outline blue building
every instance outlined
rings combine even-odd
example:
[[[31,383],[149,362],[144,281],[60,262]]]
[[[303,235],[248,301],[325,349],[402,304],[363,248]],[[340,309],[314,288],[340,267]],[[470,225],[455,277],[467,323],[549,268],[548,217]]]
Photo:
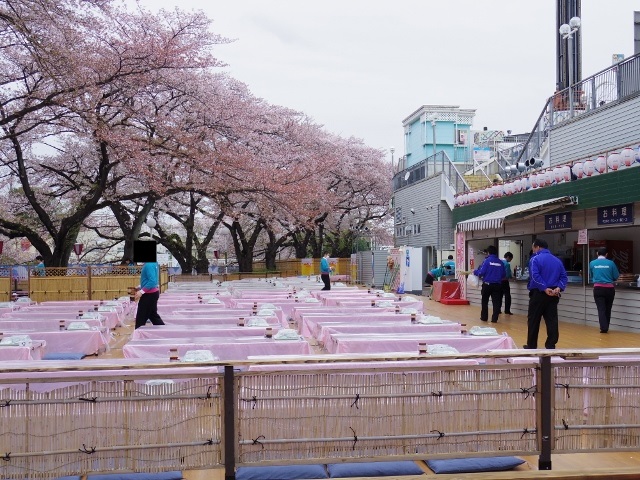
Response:
[[[423,105],[403,120],[404,135],[405,143],[404,147],[405,155],[400,161],[398,171],[408,168],[440,151],[444,151],[449,159],[455,163],[464,164],[471,161],[472,143],[471,127],[476,109],[462,109],[458,106],[452,105]]]

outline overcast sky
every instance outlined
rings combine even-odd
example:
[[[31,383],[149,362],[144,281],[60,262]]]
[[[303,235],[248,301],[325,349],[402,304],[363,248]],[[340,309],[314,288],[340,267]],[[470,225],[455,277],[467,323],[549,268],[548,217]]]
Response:
[[[213,21],[213,31],[236,41],[216,48],[215,55],[230,65],[226,69],[233,77],[247,84],[253,94],[272,103],[302,111],[329,130],[344,137],[355,136],[363,139],[367,145],[387,150],[395,146],[395,159],[404,153],[402,120],[421,106],[427,104],[448,104],[476,110],[473,128],[479,130],[485,127],[519,133],[530,131],[548,98],[555,90],[556,13],[554,0],[225,0],[140,0],[149,9],[165,8],[202,9]],[[611,65],[612,53],[622,53],[627,57],[633,54],[633,10],[640,10],[640,0],[582,0],[583,79]]]

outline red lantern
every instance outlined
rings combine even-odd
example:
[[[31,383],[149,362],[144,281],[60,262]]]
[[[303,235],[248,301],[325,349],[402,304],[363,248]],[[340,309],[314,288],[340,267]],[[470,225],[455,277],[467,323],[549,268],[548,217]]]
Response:
[[[22,251],[27,251],[31,247],[31,243],[30,242],[27,238],[23,238],[21,241],[21,247]]]
[[[75,243],[73,248],[75,253],[78,257],[81,255],[84,246],[83,243]]]
[[[2,254],[3,250],[4,241],[0,240],[0,254]]]

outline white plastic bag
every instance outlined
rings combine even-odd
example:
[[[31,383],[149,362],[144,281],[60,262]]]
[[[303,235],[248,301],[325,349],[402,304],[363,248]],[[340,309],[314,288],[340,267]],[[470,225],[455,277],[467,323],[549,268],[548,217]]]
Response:
[[[479,277],[473,274],[469,274],[467,278],[467,285],[471,288],[479,288],[480,284],[480,280]]]

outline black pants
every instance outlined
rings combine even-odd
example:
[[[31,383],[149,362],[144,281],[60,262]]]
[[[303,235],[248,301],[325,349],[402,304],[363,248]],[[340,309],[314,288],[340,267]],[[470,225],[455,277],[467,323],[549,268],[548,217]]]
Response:
[[[612,307],[615,295],[615,288],[605,287],[601,287],[595,286],[593,292],[594,300],[597,308],[600,326],[600,330],[604,332],[608,331],[610,323]]]
[[[433,282],[435,281],[435,277],[430,273],[427,273],[425,280],[425,284],[429,286],[433,286]]]
[[[153,293],[146,293],[141,296],[138,303],[135,326],[136,329],[146,324],[147,320],[150,320],[155,325],[164,325],[163,321],[159,315],[157,309],[157,305],[160,293],[158,291]]]
[[[504,300],[504,312],[507,313],[511,313],[511,304],[512,300],[510,290],[510,285],[509,281],[503,281],[502,284],[502,288]]]
[[[484,283],[483,282],[481,292],[481,313],[480,318],[484,321],[488,321],[488,306],[489,298],[491,298],[493,310],[492,315],[492,321],[497,323],[502,301],[502,285],[499,283],[494,284]]]
[[[537,348],[539,330],[542,317],[544,317],[547,333],[547,338],[545,342],[545,348],[550,349],[554,349],[559,338],[557,305],[558,307],[559,297],[555,296],[550,296],[543,292],[536,289],[531,291],[528,310],[528,323],[527,346],[533,349]]]
[[[321,276],[321,278],[324,284],[324,287],[320,290],[329,290],[331,289],[330,280],[330,274],[326,273],[322,273]]]

